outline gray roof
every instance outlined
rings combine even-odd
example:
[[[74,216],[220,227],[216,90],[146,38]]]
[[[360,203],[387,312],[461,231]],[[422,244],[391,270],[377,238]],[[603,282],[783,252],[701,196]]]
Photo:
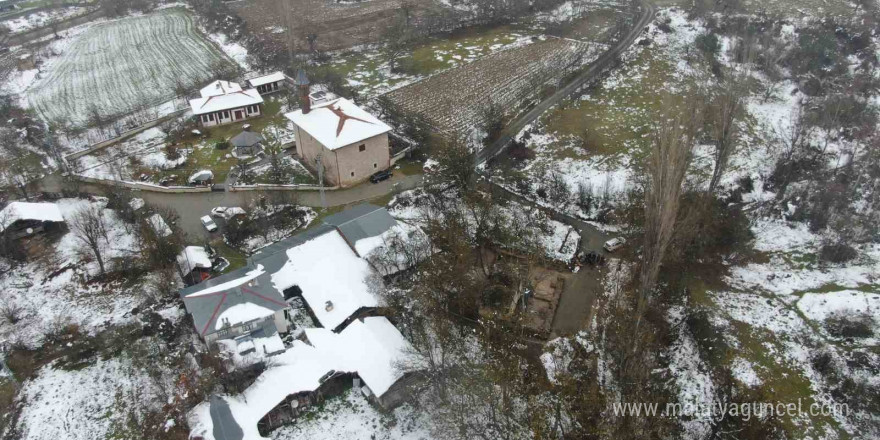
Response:
[[[221,397],[215,395],[210,398],[210,405],[209,410],[213,425],[213,436],[215,440],[241,440],[243,437],[243,432],[233,416],[227,402]]]
[[[193,317],[194,325],[201,336],[217,331],[214,324],[218,316],[231,307],[242,304],[255,304],[274,311],[281,310],[287,307],[283,297],[273,286],[271,280],[271,272],[264,266],[264,273],[256,278],[254,283],[244,283],[219,292],[196,296],[191,295],[220,284],[242,278],[250,271],[254,270],[255,266],[247,266],[180,290],[180,294],[187,310]]]
[[[353,207],[334,215],[327,217],[324,221],[325,223],[336,227],[350,245],[354,246],[357,241],[361,239],[380,235],[395,225],[396,221],[384,208],[365,203]]]
[[[235,147],[250,147],[255,145],[263,141],[263,139],[261,135],[257,133],[249,131],[243,131],[237,135],[232,138],[229,142]]]
[[[201,336],[215,332],[215,320],[227,309],[237,304],[252,303],[276,311],[288,307],[282,294],[275,288],[270,278],[288,262],[286,251],[327,233],[337,230],[352,247],[360,239],[380,235],[397,223],[384,208],[368,204],[360,204],[325,219],[323,224],[308,229],[300,233],[265,247],[250,257],[247,266],[180,290],[180,294],[187,310],[193,317],[194,325]],[[264,273],[254,279],[252,283],[244,283],[219,292],[190,297],[190,295],[221,284],[245,277],[247,273],[255,269],[258,265],[262,265]]]

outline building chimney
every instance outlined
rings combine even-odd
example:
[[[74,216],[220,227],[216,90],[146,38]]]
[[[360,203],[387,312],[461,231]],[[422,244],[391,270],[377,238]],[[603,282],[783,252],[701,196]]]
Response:
[[[304,70],[298,69],[294,83],[298,87],[300,96],[300,102],[303,114],[308,114],[311,109],[310,97],[309,96],[310,92],[309,81]]]

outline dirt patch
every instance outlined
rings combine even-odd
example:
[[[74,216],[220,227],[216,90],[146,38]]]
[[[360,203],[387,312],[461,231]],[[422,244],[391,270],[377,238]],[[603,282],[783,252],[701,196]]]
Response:
[[[296,35],[297,52],[309,50],[306,34],[316,34],[318,38],[316,48],[320,50],[339,50],[363,44],[379,42],[383,31],[389,26],[400,11],[402,0],[377,0],[339,3],[328,0],[299,0],[292,2],[280,0],[252,0],[236,3],[231,7],[245,21],[249,31],[256,33],[271,33],[271,39],[281,45],[285,45],[287,40],[285,25],[285,6],[289,5],[289,12],[293,18],[293,31]],[[408,3],[413,7],[412,13],[415,19],[430,10],[440,9],[439,5],[431,0],[417,0]]]

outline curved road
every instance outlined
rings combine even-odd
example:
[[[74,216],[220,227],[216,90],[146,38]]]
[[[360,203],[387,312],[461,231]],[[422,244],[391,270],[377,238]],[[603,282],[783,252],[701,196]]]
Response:
[[[502,132],[498,140],[488,147],[480,151],[476,157],[476,164],[480,165],[503,151],[510,143],[517,134],[529,124],[535,121],[539,116],[564,99],[588,82],[598,77],[606,68],[610,67],[619,56],[632,45],[638,36],[653,19],[656,13],[656,6],[648,2],[643,2],[640,7],[641,14],[638,20],[629,33],[614,46],[596,59],[577,77],[526,113],[520,116],[509,124]]]

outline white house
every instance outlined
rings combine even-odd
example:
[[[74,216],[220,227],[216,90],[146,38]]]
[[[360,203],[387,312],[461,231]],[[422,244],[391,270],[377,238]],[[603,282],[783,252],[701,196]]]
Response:
[[[275,72],[270,74],[250,79],[247,80],[248,85],[253,88],[254,88],[262,95],[273,93],[283,89],[286,77],[282,72]]]
[[[264,101],[259,92],[254,88],[243,90],[239,84],[229,81],[217,80],[200,90],[201,97],[189,101],[193,113],[199,120],[203,127],[207,127],[235,122],[262,115],[262,105]]]

